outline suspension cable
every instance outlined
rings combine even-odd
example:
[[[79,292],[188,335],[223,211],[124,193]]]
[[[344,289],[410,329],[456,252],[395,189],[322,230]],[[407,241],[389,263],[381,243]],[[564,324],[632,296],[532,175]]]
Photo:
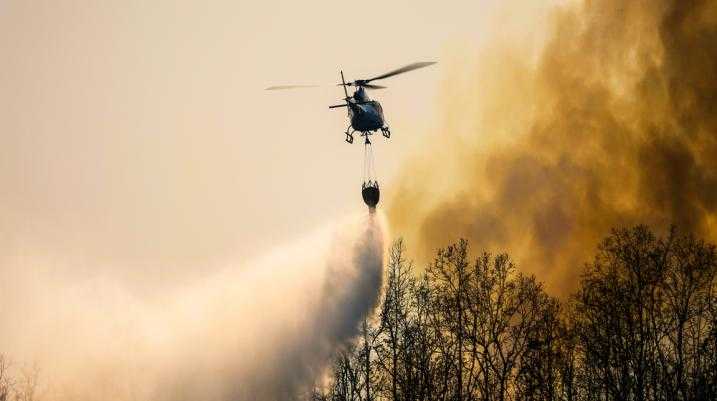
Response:
[[[364,183],[371,181],[375,182],[377,181],[375,169],[374,155],[372,145],[370,142],[365,142],[364,147],[364,164],[363,179]]]

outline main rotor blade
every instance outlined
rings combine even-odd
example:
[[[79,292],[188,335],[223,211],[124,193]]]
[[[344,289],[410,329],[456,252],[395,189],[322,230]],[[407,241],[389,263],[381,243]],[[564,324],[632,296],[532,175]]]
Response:
[[[374,80],[387,78],[393,76],[407,72],[417,69],[426,67],[436,63],[437,62],[416,62],[397,69],[381,75],[363,81],[367,83]]]
[[[267,90],[276,90],[295,89],[308,88],[319,87],[319,85],[279,85],[277,86],[271,86],[264,89]]]

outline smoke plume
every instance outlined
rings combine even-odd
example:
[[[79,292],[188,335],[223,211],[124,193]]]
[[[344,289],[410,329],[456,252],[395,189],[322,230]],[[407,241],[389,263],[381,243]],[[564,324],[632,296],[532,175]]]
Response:
[[[717,22],[717,2],[708,0],[669,0],[639,1],[595,0],[558,8],[549,23],[547,38],[536,59],[531,57],[531,49],[519,49],[516,43],[495,43],[481,52],[481,62],[469,79],[451,78],[446,85],[442,129],[430,134],[434,154],[409,163],[392,200],[389,217],[393,230],[405,235],[414,249],[420,249],[423,257],[461,236],[470,239],[474,247],[511,253],[526,271],[537,274],[555,294],[572,289],[577,275],[599,241],[612,227],[644,223],[660,228],[673,224],[714,241],[717,237]]]
[[[0,350],[14,360],[16,366],[35,364],[40,368],[41,399],[195,400],[288,400],[308,391],[319,378],[332,353],[354,337],[362,320],[375,306],[381,284],[384,251],[381,224],[372,217],[351,218],[287,246],[278,247],[270,254],[239,269],[235,266],[172,290],[163,290],[150,300],[134,296],[111,277],[70,282],[39,268],[41,261],[22,259],[22,265],[5,261],[0,281],[9,284],[0,295],[4,311],[0,318]]]

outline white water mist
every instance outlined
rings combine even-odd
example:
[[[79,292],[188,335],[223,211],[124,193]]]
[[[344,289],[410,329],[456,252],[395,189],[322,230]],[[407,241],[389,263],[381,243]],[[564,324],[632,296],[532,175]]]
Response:
[[[2,275],[13,275],[18,291],[0,295],[0,301],[15,308],[0,316],[0,351],[16,361],[35,363],[39,367],[43,398],[50,399],[191,400],[285,400],[306,392],[322,373],[334,350],[354,337],[363,318],[375,306],[381,286],[384,247],[382,229],[377,216],[353,216],[286,246],[279,247],[264,257],[240,268],[233,266],[182,287],[164,290],[150,301],[133,296],[110,277],[80,281],[65,281],[39,270],[29,275],[6,269]]]

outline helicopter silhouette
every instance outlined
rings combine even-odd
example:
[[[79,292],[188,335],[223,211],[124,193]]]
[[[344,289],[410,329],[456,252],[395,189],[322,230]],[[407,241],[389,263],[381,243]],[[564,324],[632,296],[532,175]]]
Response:
[[[336,86],[343,86],[345,103],[329,106],[330,109],[346,107],[350,123],[345,132],[347,142],[351,144],[354,140],[353,133],[358,132],[365,138],[364,145],[364,181],[362,185],[362,197],[370,212],[374,212],[380,198],[380,191],[378,181],[375,177],[372,146],[369,136],[380,131],[384,137],[390,138],[390,128],[386,125],[382,107],[380,102],[369,98],[366,89],[383,89],[387,87],[373,84],[370,82],[387,78],[434,64],[436,62],[416,62],[369,79],[361,79],[349,82],[345,81],[343,71],[340,72],[341,82]],[[317,85],[281,85],[266,88],[266,90],[291,89],[313,87]],[[347,87],[355,87],[354,93],[350,97]]]
[[[384,137],[390,138],[390,128],[386,125],[382,107],[380,102],[369,98],[366,89],[383,89],[387,87],[373,84],[370,82],[383,79],[435,64],[435,62],[416,62],[369,79],[362,79],[346,82],[341,70],[341,83],[336,85],[344,88],[344,104],[332,105],[330,109],[346,107],[350,123],[345,132],[346,142],[353,143],[353,132],[359,132],[365,139],[365,143],[370,143],[369,136],[380,130]],[[316,85],[281,85],[266,88],[266,90],[275,90],[313,87]],[[350,97],[346,87],[356,87],[354,92]]]

